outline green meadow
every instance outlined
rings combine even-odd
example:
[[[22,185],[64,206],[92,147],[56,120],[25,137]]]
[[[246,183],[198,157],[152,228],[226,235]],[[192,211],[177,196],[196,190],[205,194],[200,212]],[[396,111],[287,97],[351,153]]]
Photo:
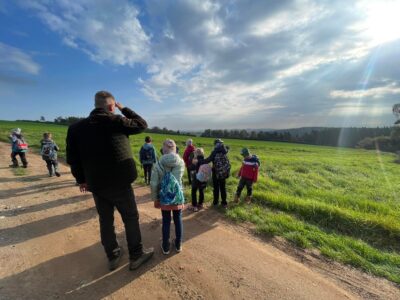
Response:
[[[229,200],[232,201],[238,180],[235,175],[238,171],[241,163],[240,150],[244,145],[260,158],[262,165],[260,171],[259,182],[255,185],[254,200],[253,204],[230,205],[225,213],[227,217],[237,222],[252,222],[258,233],[268,236],[279,236],[283,237],[298,247],[318,249],[321,254],[329,258],[361,269],[372,274],[384,277],[400,284],[400,203],[397,185],[400,175],[400,165],[394,162],[396,158],[393,154],[372,151],[270,142],[233,140],[224,140],[231,150],[229,155],[232,165],[232,175],[228,181]],[[44,131],[50,131],[61,148],[60,157],[65,157],[65,139],[67,127],[49,124],[0,121],[0,140],[6,141],[11,128],[21,127],[33,153],[38,153],[39,142]],[[203,147],[207,155],[212,151],[213,139],[194,137],[196,147]],[[132,149],[137,162],[138,153],[146,134],[131,136]],[[170,136],[176,141],[182,155],[185,146],[186,136]],[[152,134],[156,148],[160,150],[162,142],[168,136]],[[211,201],[212,187],[208,186],[206,196],[207,201]],[[143,183],[142,177],[137,182]]]

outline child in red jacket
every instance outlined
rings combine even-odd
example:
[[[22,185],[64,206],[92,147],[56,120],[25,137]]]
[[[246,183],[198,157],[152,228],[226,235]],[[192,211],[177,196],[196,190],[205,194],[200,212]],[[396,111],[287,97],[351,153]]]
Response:
[[[246,148],[241,149],[241,154],[244,158],[241,168],[238,175],[240,179],[235,196],[234,200],[236,203],[239,202],[240,196],[243,189],[246,185],[247,191],[247,196],[245,201],[250,204],[252,196],[253,184],[258,180],[258,173],[260,162],[256,155],[251,155],[249,150]]]

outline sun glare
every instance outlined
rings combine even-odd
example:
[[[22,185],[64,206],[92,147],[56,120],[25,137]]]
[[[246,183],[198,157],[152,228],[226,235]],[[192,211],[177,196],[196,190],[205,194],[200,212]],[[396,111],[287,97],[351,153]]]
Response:
[[[366,1],[365,10],[366,16],[366,20],[364,25],[366,30],[366,34],[371,38],[374,43],[380,44],[395,40],[400,38],[400,19],[399,15],[400,11],[400,0],[391,0],[385,1],[381,0],[379,1]]]

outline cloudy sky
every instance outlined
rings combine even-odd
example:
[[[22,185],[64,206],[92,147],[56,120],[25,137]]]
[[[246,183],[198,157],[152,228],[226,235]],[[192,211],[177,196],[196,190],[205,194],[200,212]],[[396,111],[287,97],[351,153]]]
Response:
[[[94,92],[103,89],[111,91],[117,99],[144,116],[151,126],[164,126],[174,129],[235,128],[288,128],[304,126],[379,126],[393,124],[391,106],[400,100],[400,0],[332,1],[317,0],[291,1],[279,0],[271,1],[197,0],[176,1],[154,0],[143,1],[123,0],[19,0],[12,1],[0,0],[0,119],[37,119],[43,115],[49,120],[59,116],[86,116],[92,109]]]

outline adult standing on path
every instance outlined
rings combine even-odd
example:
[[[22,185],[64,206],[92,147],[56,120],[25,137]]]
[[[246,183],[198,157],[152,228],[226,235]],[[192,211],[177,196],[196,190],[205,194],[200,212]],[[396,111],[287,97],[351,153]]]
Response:
[[[122,249],[118,244],[114,228],[114,208],[116,207],[121,216],[124,223],[130,259],[130,269],[134,270],[151,258],[153,254],[153,249],[144,250],[142,244],[138,212],[134,194],[131,184],[138,176],[129,141],[129,135],[141,133],[148,127],[146,121],[130,109],[117,102],[111,93],[104,91],[98,91],[95,96],[95,108],[88,117],[70,126],[67,135],[67,162],[71,167],[71,171],[80,187],[81,192],[91,191],[93,195],[99,216],[101,241],[109,261],[109,270],[117,269],[122,253]],[[116,106],[124,116],[114,114]]]

